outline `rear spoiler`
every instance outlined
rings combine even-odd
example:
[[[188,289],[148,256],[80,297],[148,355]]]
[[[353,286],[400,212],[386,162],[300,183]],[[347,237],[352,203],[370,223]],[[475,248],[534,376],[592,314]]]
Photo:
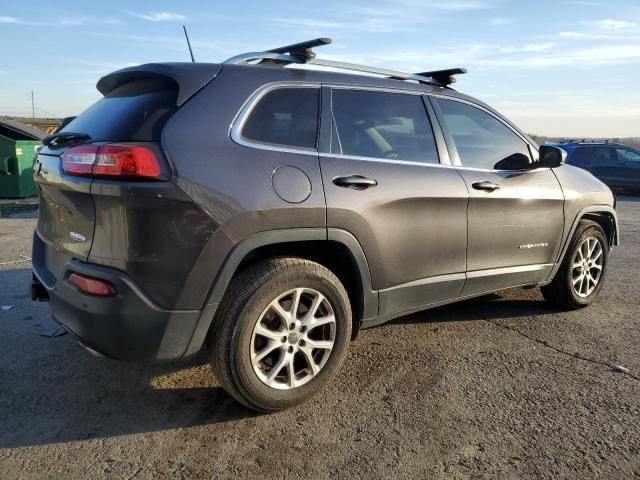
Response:
[[[215,78],[222,68],[220,64],[194,63],[151,63],[122,69],[109,74],[101,78],[96,85],[101,94],[106,95],[118,87],[133,81],[155,78],[163,78],[171,80],[178,86],[178,95],[176,101],[178,108],[208,83]]]

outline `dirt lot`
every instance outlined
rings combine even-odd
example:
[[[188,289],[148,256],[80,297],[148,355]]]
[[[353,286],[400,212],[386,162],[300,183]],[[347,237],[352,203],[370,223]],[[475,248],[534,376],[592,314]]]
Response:
[[[336,381],[312,401],[293,410],[272,415],[256,415],[239,406],[225,394],[202,359],[165,365],[135,365],[94,358],[68,336],[42,337],[52,326],[48,304],[31,303],[26,286],[30,278],[30,262],[0,265],[0,304],[15,304],[15,309],[0,312],[0,478],[207,478],[230,477],[267,478],[589,478],[626,479],[640,476],[640,291],[638,279],[640,252],[640,198],[626,198],[619,202],[623,246],[613,252],[607,281],[597,303],[584,311],[565,313],[548,309],[537,290],[515,290],[414,315],[362,333],[352,346]],[[0,264],[30,255],[30,238],[35,219],[0,219]],[[614,372],[615,364],[629,368],[629,373]]]

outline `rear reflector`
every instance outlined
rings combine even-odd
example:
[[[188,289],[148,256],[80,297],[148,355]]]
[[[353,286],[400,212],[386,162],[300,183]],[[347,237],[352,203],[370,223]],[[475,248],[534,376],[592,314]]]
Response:
[[[130,145],[118,145],[111,144],[102,146],[94,145],[82,145],[68,149],[62,156],[62,168],[65,173],[73,175],[98,175],[154,178],[161,175],[160,165],[153,151],[146,147]]]
[[[68,278],[69,282],[76,286],[80,290],[85,293],[97,296],[102,296],[107,297],[116,295],[116,290],[109,282],[96,278],[90,277],[75,273],[71,273]]]

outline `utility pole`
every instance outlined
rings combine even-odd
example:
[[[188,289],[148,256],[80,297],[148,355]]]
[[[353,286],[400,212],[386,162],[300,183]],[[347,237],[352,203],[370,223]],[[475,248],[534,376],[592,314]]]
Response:
[[[32,89],[31,94],[32,112],[32,118],[35,119],[35,110],[34,93]]]

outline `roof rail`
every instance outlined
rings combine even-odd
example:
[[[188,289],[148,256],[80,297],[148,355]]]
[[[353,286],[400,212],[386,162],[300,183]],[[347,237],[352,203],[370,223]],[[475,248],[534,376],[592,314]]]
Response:
[[[238,55],[226,60],[224,64],[249,64],[254,61],[256,65],[282,66],[293,64],[308,64],[346,70],[374,74],[400,80],[411,80],[421,83],[442,87],[446,87],[455,82],[454,75],[463,74],[468,71],[463,68],[457,68],[412,74],[386,69],[330,60],[318,59],[311,48],[332,44],[331,38],[318,38],[311,40],[276,48],[261,52],[251,52]]]
[[[601,138],[603,139],[593,138],[584,138],[580,139],[573,139],[563,140],[564,142],[569,143],[596,143],[613,144],[617,143],[611,139]]]

